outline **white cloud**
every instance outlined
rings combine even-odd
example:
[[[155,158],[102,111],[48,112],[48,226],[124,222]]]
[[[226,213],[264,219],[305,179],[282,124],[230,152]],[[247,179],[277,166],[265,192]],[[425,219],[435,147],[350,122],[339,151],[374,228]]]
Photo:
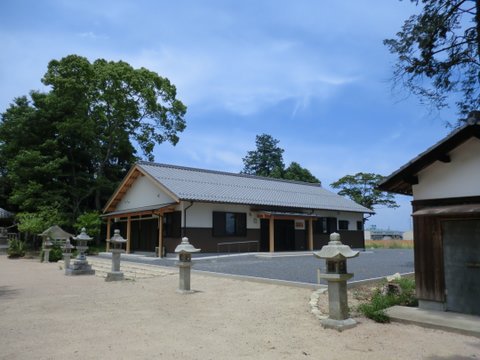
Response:
[[[88,31],[86,32],[82,32],[77,34],[80,38],[84,38],[92,40],[105,40],[109,38],[108,36],[100,34],[96,34],[96,33],[92,31]]]

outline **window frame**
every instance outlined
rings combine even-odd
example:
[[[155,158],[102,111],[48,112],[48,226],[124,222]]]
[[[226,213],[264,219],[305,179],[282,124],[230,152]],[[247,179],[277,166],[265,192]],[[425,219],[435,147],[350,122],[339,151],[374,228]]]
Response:
[[[349,230],[349,226],[350,222],[349,220],[338,220],[338,230]]]
[[[212,214],[212,233],[213,237],[247,237],[247,226],[246,213],[241,212],[223,211],[214,211]]]

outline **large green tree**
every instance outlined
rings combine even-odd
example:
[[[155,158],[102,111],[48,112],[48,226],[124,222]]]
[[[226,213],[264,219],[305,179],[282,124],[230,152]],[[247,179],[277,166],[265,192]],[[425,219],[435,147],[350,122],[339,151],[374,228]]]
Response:
[[[69,213],[73,219],[86,210],[100,209],[128,169],[138,158],[137,147],[147,159],[152,160],[155,143],[169,142],[175,145],[179,139],[178,134],[185,129],[184,116],[187,108],[176,97],[176,88],[168,80],[145,68],[135,69],[125,62],[116,62],[99,59],[92,62],[81,56],[71,55],[59,60],[51,60],[42,81],[50,89],[46,92],[32,92],[29,98],[25,96],[16,99],[2,115],[0,125],[0,172],[2,189],[7,189],[9,201],[23,211],[31,212],[40,206],[59,202],[63,210]]]
[[[246,157],[243,158],[244,166],[242,173],[260,176],[271,177],[282,177],[282,173],[284,168],[283,155],[284,150],[278,146],[279,140],[275,139],[270,135],[266,134],[256,135],[256,150],[248,151]]]
[[[410,16],[394,39],[388,39],[384,41],[391,52],[397,56],[397,60],[394,70],[394,83],[403,85],[414,94],[420,96],[421,100],[434,105],[438,108],[446,107],[452,99],[456,99],[459,115],[465,118],[467,114],[480,108],[480,1],[466,0],[410,0],[421,8],[419,14]]]
[[[314,183],[321,183],[308,169],[304,168],[297,162],[291,162],[289,166],[286,169],[283,158],[284,149],[278,147],[279,141],[268,134],[256,135],[256,150],[248,151],[247,156],[243,158],[244,166],[242,173],[260,176],[276,178],[299,181]]]
[[[301,181],[305,182],[321,184],[320,180],[313,175],[308,169],[302,167],[299,163],[295,162],[291,162],[289,166],[284,170],[283,174],[283,178],[289,180]]]
[[[369,173],[363,173],[361,172],[354,175],[347,175],[329,185],[334,189],[337,189],[339,195],[348,197],[355,202],[373,211],[375,206],[382,205],[391,208],[395,208],[399,206],[396,202],[394,196],[389,193],[381,191],[377,189],[378,184],[385,178],[379,174]]]

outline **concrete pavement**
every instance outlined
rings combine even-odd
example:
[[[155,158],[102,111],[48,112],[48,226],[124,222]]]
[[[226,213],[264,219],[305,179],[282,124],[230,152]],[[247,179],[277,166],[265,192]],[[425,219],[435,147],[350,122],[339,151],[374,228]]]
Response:
[[[401,306],[394,306],[385,311],[392,321],[400,322],[410,324],[414,324],[419,326],[450,331],[472,336],[480,337],[480,317],[471,315],[448,312],[428,310],[418,308]]]

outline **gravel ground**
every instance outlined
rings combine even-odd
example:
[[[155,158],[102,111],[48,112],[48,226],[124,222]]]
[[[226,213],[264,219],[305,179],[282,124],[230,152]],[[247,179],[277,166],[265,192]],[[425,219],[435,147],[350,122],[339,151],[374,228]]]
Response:
[[[275,256],[251,254],[245,255],[216,257],[217,254],[205,254],[193,255],[193,269],[218,273],[240,275],[282,280],[314,284],[317,283],[317,271],[319,267],[321,272],[325,272],[325,261],[316,258],[311,254],[302,253],[298,255],[275,253]],[[413,254],[413,249],[377,249],[373,250],[362,251],[358,257],[348,260],[348,272],[354,273],[354,277],[349,282],[387,276],[397,273],[409,273],[414,271]],[[129,257],[127,260],[163,266],[175,266],[174,258],[164,259]]]
[[[409,325],[395,324],[377,324],[363,318],[356,318],[358,326],[340,333],[334,330],[323,329],[319,321],[310,311],[309,303],[312,291],[308,289],[221,278],[194,274],[191,286],[198,292],[188,295],[177,294],[178,276],[169,275],[133,281],[107,282],[97,276],[65,276],[56,263],[44,264],[31,260],[10,260],[0,255],[0,359],[36,359],[184,359],[253,359],[278,360],[303,359],[356,360],[397,359],[456,360],[479,359],[480,342],[477,338]]]

